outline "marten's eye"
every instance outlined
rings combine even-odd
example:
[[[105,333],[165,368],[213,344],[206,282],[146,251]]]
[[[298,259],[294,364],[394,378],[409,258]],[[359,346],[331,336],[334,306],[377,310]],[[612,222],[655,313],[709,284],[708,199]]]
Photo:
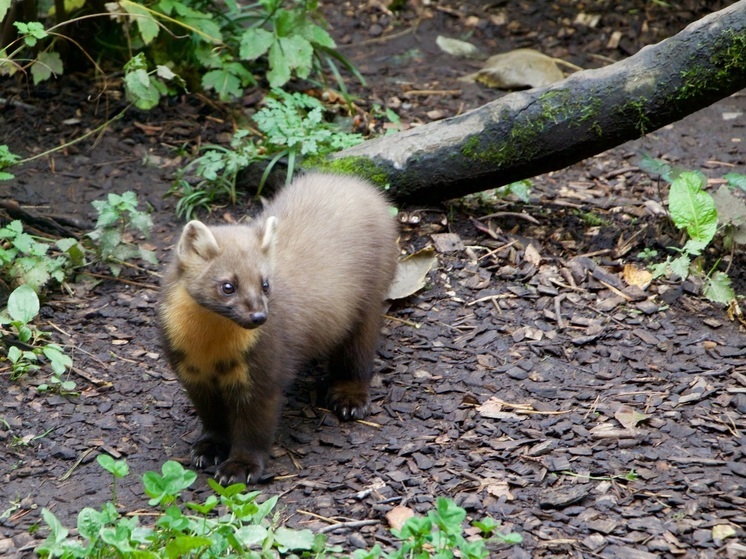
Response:
[[[269,292],[270,287],[269,282],[267,279],[263,279],[262,282],[262,289],[265,293]]]
[[[235,292],[235,286],[230,282],[225,282],[220,285],[221,292],[225,295],[233,295]]]

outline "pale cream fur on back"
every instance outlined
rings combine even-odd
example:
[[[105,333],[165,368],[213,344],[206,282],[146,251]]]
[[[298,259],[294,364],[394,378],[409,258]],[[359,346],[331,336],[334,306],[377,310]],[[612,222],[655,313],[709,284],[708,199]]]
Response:
[[[363,312],[380,313],[396,262],[396,231],[387,201],[378,191],[354,177],[316,174],[311,173],[298,178],[278,195],[264,210],[263,215],[278,217],[273,278],[275,291],[269,317],[282,304],[282,312],[292,314],[292,320],[305,335],[295,342],[311,345],[301,349],[304,354],[327,351],[344,337],[344,333]],[[282,296],[291,299],[279,301]]]

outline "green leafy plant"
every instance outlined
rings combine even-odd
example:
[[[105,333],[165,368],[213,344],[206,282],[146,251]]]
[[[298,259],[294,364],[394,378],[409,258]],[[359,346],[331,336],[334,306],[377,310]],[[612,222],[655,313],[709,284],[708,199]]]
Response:
[[[38,293],[52,278],[60,283],[64,281],[67,271],[72,267],[84,264],[85,258],[83,249],[76,239],[62,239],[55,241],[30,235],[24,231],[22,223],[16,219],[0,229],[0,276],[4,277],[8,283],[17,285],[22,284],[30,285]],[[57,249],[57,257],[49,254],[51,248]]]
[[[158,64],[154,70],[149,70],[149,65],[144,53],[139,53],[124,65],[124,82],[127,99],[140,109],[147,110],[157,106],[163,96],[175,93],[167,84],[173,82],[183,87],[185,85],[183,79],[176,75],[168,66]]]
[[[95,229],[86,235],[93,240],[99,261],[106,263],[114,276],[119,276],[124,265],[130,260],[138,258],[153,265],[157,265],[157,259],[154,252],[140,245],[133,240],[133,235],[139,235],[147,239],[152,227],[152,220],[148,214],[138,209],[138,201],[135,193],[129,191],[120,195],[115,193],[109,193],[106,200],[96,200],[91,203],[98,212],[98,217]]]
[[[44,355],[52,370],[52,374],[47,383],[39,385],[38,391],[54,390],[58,392],[67,393],[75,389],[75,381],[63,380],[63,376],[72,366],[72,360],[59,345],[43,341],[47,334],[40,331],[31,323],[39,314],[40,304],[37,293],[28,285],[24,284],[15,289],[9,296],[6,310],[0,317],[0,330],[7,347],[7,359],[10,363],[12,379],[17,379],[39,369],[39,356]],[[3,329],[4,326],[10,326],[11,330],[8,334],[14,333],[18,344],[9,343],[10,338]]]
[[[505,197],[512,195],[518,198],[522,203],[529,203],[530,199],[530,192],[532,188],[532,182],[528,179],[523,179],[523,180],[511,183],[495,189],[495,193],[500,197]]]
[[[13,154],[5,144],[0,144],[0,181],[13,179],[15,175],[4,170],[16,164],[20,161],[20,156]]]
[[[141,559],[196,557],[211,559],[230,557],[246,557],[250,559],[339,557],[343,550],[338,546],[329,546],[323,534],[314,534],[308,529],[297,530],[277,525],[277,516],[272,514],[279,500],[276,495],[261,501],[259,491],[246,492],[246,485],[239,484],[223,487],[211,479],[207,480],[213,492],[202,502],[182,501],[181,494],[194,483],[197,475],[175,462],[168,461],[162,465],[161,473],[146,472],[142,480],[151,507],[159,507],[155,512],[144,511],[123,516],[116,507],[116,500],[105,503],[99,511],[87,506],[79,512],[77,520],[77,535],[73,536],[48,509],[42,509],[42,517],[50,533],[36,551],[40,557],[82,558],[109,557]],[[353,559],[446,559],[458,557],[468,559],[483,559],[489,556],[485,538],[511,544],[522,542],[519,534],[500,534],[496,532],[500,524],[489,517],[473,523],[483,537],[470,542],[465,538],[463,528],[466,512],[449,499],[438,499],[435,509],[424,518],[416,517],[408,519],[401,529],[392,532],[401,542],[399,548],[389,553],[384,552],[378,544],[370,550],[355,550]],[[102,467],[113,474],[115,482],[129,473],[126,463],[102,454],[97,460]]]
[[[214,493],[203,503],[188,502],[177,506],[181,493],[193,484],[197,475],[170,460],[162,466],[162,473],[148,472],[142,477],[145,491],[151,498],[148,504],[161,508],[154,523],[150,521],[154,514],[121,516],[112,502],[108,502],[99,510],[87,507],[79,511],[77,525],[78,537],[70,537],[70,533],[48,509],[42,510],[42,517],[50,531],[49,537],[35,550],[42,557],[103,557],[114,556],[131,558],[194,557],[214,558],[236,556],[255,558],[276,557],[275,551],[284,554],[294,551],[320,557],[332,548],[327,548],[324,536],[315,536],[308,530],[294,530],[275,526],[269,517],[277,502],[277,496],[258,503],[259,492],[246,492],[246,485],[238,484],[225,488],[210,480]],[[101,459],[99,463],[118,478],[128,474],[120,461]],[[213,514],[220,507],[220,516]],[[140,524],[143,519],[148,521],[148,525]]]
[[[177,215],[189,219],[197,207],[206,207],[222,198],[226,198],[232,203],[237,202],[236,183],[239,172],[255,163],[267,162],[259,187],[260,193],[270,172],[283,157],[287,162],[286,179],[290,180],[299,160],[323,157],[328,154],[359,143],[364,139],[361,135],[339,131],[334,124],[326,121],[324,105],[314,97],[301,93],[288,93],[282,90],[275,90],[265,100],[266,106],[252,117],[264,138],[257,142],[245,128],[234,133],[230,148],[219,146],[207,146],[206,151],[183,170],[172,188],[171,193],[181,196],[177,205]],[[191,172],[195,177],[191,183],[187,178]]]
[[[686,233],[687,240],[681,248],[670,247],[678,256],[669,256],[662,262],[651,264],[650,268],[654,278],[671,275],[685,281],[692,272],[703,279],[703,293],[710,301],[727,304],[734,300],[736,296],[727,272],[717,270],[719,258],[706,273],[703,269],[704,260],[703,255],[706,248],[711,247],[718,232],[726,232],[728,241],[732,244],[739,240],[746,240],[746,236],[736,236],[736,227],[746,223],[746,203],[734,198],[727,198],[728,204],[732,206],[740,204],[740,209],[729,208],[726,215],[727,219],[721,220],[718,214],[724,212],[726,206],[721,207],[719,212],[715,197],[705,190],[707,179],[702,173],[673,168],[664,162],[646,157],[641,164],[641,168],[670,182],[669,199],[669,215],[674,225],[680,230]],[[729,174],[728,182],[734,189],[745,182],[742,175]]]
[[[112,474],[112,501],[116,506],[117,500],[117,493],[116,484],[117,480],[126,477],[129,473],[129,466],[125,460],[116,460],[108,454],[99,454],[97,457],[98,464],[105,470]]]
[[[324,80],[322,69],[326,66],[331,70],[344,92],[344,86],[337,65],[345,66],[363,83],[362,77],[345,57],[341,55],[318,14],[317,0],[263,0],[247,4],[232,1],[202,0],[160,0],[145,2],[122,0],[105,3],[105,11],[95,13],[96,5],[57,3],[54,10],[46,10],[31,0],[19,0],[29,8],[16,11],[25,14],[37,12],[39,21],[13,21],[20,37],[4,47],[0,59],[0,73],[12,73],[29,67],[35,84],[63,71],[63,61],[56,49],[56,42],[67,41],[81,49],[91,62],[103,57],[124,57],[122,63],[134,56],[138,61],[128,63],[124,81],[129,95],[143,109],[151,108],[166,91],[166,82],[173,80],[177,74],[200,77],[199,86],[206,90],[213,90],[223,101],[240,97],[246,87],[258,83],[253,73],[265,71],[270,87],[282,87],[293,77],[307,79],[313,74]],[[94,17],[108,31],[107,41],[94,44],[76,35],[85,32],[85,23]],[[0,21],[8,14],[9,2],[0,2]],[[119,28],[112,28],[110,20],[118,22]],[[146,71],[149,66],[156,68],[154,72]],[[60,33],[66,26],[68,35]]]

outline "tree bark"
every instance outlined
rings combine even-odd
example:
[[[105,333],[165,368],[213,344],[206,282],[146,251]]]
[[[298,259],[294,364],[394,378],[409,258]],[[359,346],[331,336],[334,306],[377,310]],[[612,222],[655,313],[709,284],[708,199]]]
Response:
[[[369,141],[336,154],[321,165],[324,169],[358,174],[387,187],[393,201],[428,203],[455,198],[559,169],[660,128],[746,87],[746,0],[741,1],[694,22],[678,34],[655,45],[648,46],[627,59],[600,69],[581,71],[549,86],[513,93],[461,115]]]

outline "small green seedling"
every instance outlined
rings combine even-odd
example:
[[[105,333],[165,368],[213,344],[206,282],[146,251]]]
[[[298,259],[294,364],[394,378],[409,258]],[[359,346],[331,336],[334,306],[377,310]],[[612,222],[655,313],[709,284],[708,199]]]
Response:
[[[665,261],[648,265],[654,279],[664,276],[674,276],[683,281],[693,274],[703,278],[703,296],[716,303],[730,304],[736,297],[731,280],[727,273],[716,269],[721,259],[718,259],[708,272],[703,271],[705,249],[711,246],[722,225],[723,232],[731,231],[731,245],[736,237],[733,235],[734,223],[746,219],[746,215],[737,215],[737,210],[721,222],[715,200],[711,194],[705,190],[707,179],[702,173],[675,168],[664,162],[645,156],[639,165],[642,169],[652,175],[657,176],[671,183],[669,194],[669,213],[674,226],[687,233],[687,240],[683,247],[669,247],[677,256],[668,255]],[[737,189],[742,181],[746,185],[746,178],[742,175],[728,174],[728,185]],[[643,253],[653,256],[653,251]]]
[[[129,191],[120,195],[115,193],[109,193],[106,200],[96,200],[91,203],[99,214],[95,228],[88,235],[94,242],[99,260],[107,264],[114,276],[119,276],[124,265],[130,260],[138,258],[152,265],[157,265],[157,259],[154,252],[137,244],[129,238],[134,235],[139,235],[147,239],[153,224],[149,214],[139,210],[136,193]]]
[[[99,454],[97,457],[98,464],[105,470],[112,474],[113,478],[112,485],[112,501],[115,505],[117,502],[116,480],[125,478],[129,473],[129,466],[125,460],[116,460],[108,454]]]
[[[29,373],[40,369],[38,356],[43,355],[48,361],[52,369],[53,374],[49,379],[49,384],[44,383],[39,385],[37,389],[41,392],[53,390],[63,393],[69,393],[75,389],[75,381],[62,380],[62,375],[72,367],[72,360],[59,345],[50,343],[43,343],[42,339],[48,335],[36,329],[32,322],[38,315],[40,308],[40,303],[37,293],[28,285],[21,285],[13,291],[9,297],[6,312],[0,316],[0,325],[10,325],[13,329],[20,344],[33,349],[21,349],[13,344],[8,347],[8,359],[11,363],[12,372],[10,377],[17,379]]]

